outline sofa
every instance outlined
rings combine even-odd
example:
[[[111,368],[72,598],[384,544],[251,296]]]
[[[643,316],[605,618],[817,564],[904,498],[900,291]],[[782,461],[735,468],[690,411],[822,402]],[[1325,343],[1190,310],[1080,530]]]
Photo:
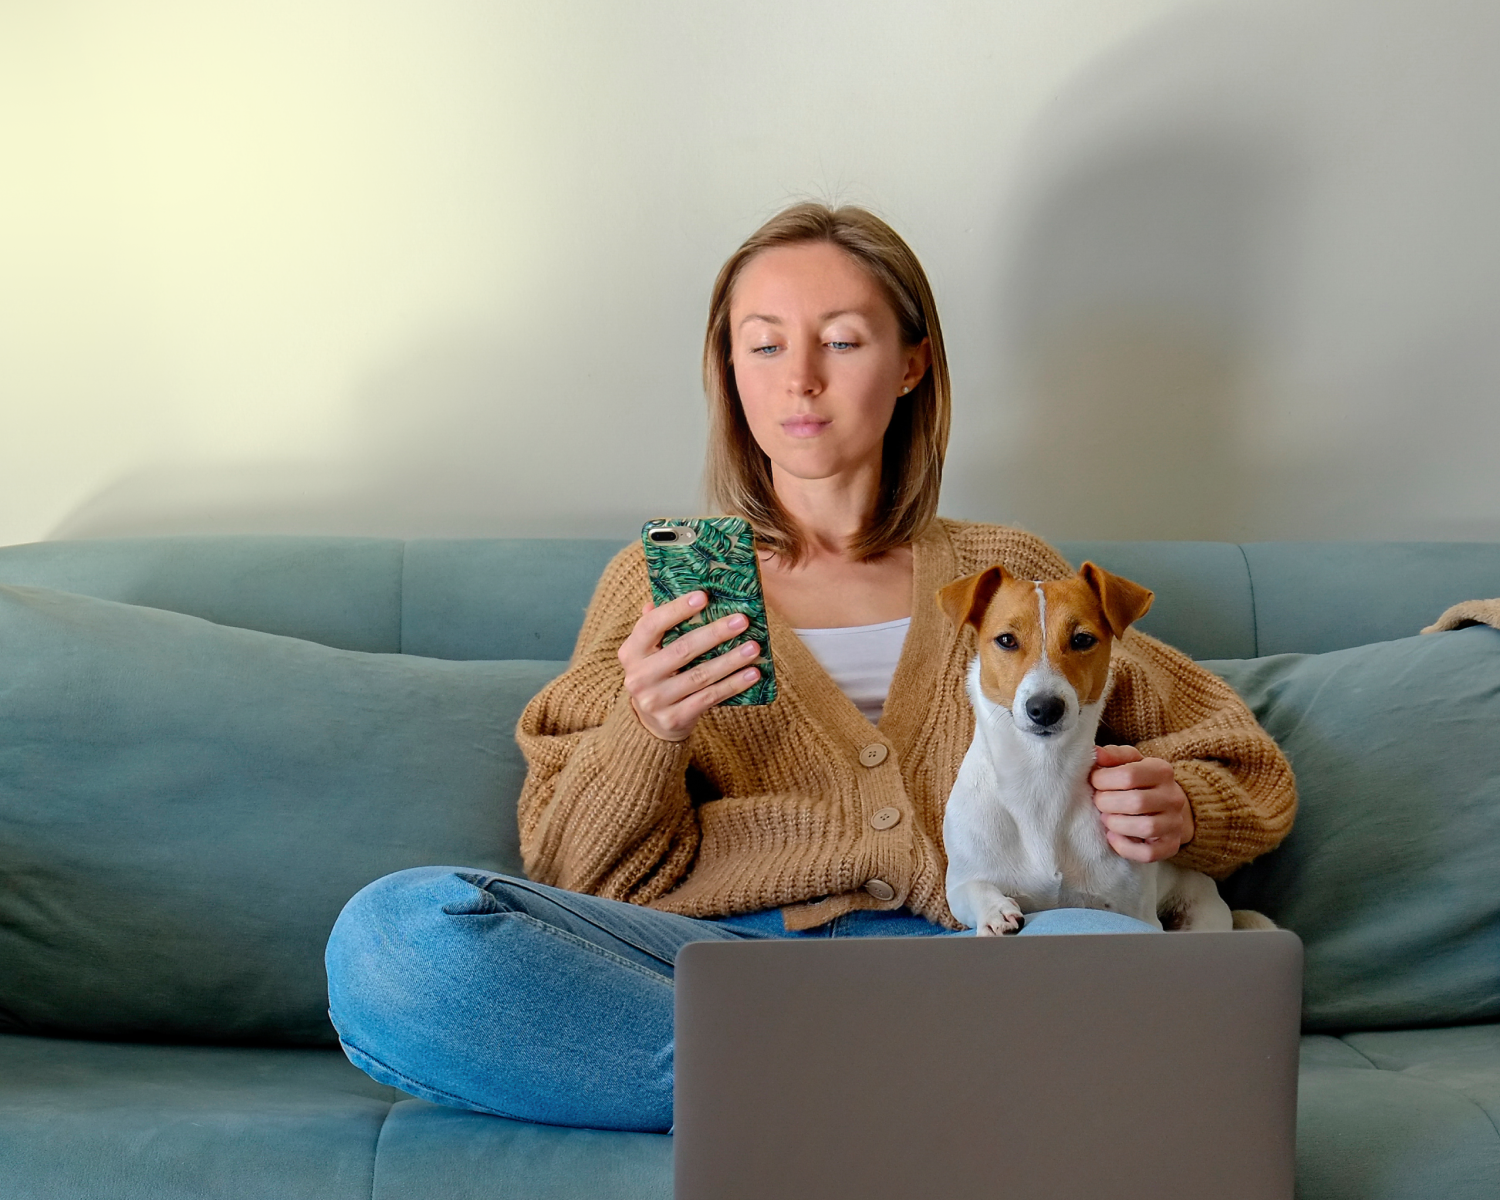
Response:
[[[324,1012],[323,941],[345,899],[369,880],[402,867],[449,862],[519,872],[514,806],[524,769],[511,733],[523,703],[562,668],[612,541],[183,537],[47,543],[0,548],[0,1197],[101,1198],[659,1200],[671,1194],[671,1137],[546,1127],[437,1107],[376,1084],[344,1061]],[[1500,631],[1483,625],[1418,636],[1451,603],[1500,595],[1500,545],[1422,543],[1117,543],[1064,543],[1062,550],[1147,584],[1158,597],[1142,628],[1206,662],[1240,691],[1286,750],[1298,774],[1302,811],[1288,842],[1221,884],[1233,906],[1258,908],[1303,937],[1307,956],[1298,1134],[1298,1195],[1307,1200],[1494,1200],[1500,1181]],[[1171,1114],[1152,1114],[1149,1130],[1171,1154]]]

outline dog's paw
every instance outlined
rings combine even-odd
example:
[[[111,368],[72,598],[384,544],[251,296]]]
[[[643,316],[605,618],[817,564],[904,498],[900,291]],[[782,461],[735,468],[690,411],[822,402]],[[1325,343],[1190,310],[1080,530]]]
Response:
[[[1269,918],[1258,912],[1251,910],[1232,910],[1233,930],[1274,930],[1278,928]]]
[[[1024,917],[1018,908],[996,909],[982,918],[976,929],[976,936],[1001,936],[1018,932],[1024,924]]]

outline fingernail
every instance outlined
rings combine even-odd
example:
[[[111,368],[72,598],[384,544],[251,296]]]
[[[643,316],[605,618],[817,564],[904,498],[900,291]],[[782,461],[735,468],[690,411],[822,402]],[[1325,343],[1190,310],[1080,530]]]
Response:
[[[747,643],[740,648],[739,652],[741,656],[746,658],[755,656],[758,651],[758,647],[753,643]]]
[[[754,680],[758,675],[758,669],[752,668],[742,673],[741,678],[747,680]]]
[[[742,614],[736,614],[730,618],[730,627],[736,630],[745,629],[748,625],[748,618]]]
[[[689,594],[688,599],[689,605],[694,608],[702,606],[706,600],[706,594],[700,590]]]

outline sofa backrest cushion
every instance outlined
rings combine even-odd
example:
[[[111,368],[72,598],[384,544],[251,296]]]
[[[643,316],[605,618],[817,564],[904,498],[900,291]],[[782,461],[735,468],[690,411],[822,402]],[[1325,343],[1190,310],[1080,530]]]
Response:
[[[1459,600],[1500,595],[1500,544],[1413,542],[1276,542],[1239,544],[1200,542],[1081,542],[1059,542],[1059,548],[1075,566],[1088,558],[1157,592],[1156,601],[1139,628],[1196,658],[1230,659],[1286,653],[1318,653],[1411,636]]]
[[[1231,876],[1221,889],[1234,907],[1256,908],[1302,937],[1306,947],[1304,1022],[1312,1030],[1334,1031],[1500,1019],[1500,630],[1480,626],[1312,655],[1286,654],[1245,661],[1204,663],[1234,686],[1290,758],[1301,802],[1292,833],[1280,847]]]
[[[0,547],[0,583],[49,588],[195,615],[223,624],[310,639],[340,648],[408,653],[449,659],[568,657],[598,576],[625,538],[397,539],[228,535],[129,538]],[[1140,628],[1197,658],[1244,658],[1283,652],[1320,652],[1410,635],[1456,601],[1500,594],[1500,543],[1256,543],[1075,541],[1057,545],[1075,566],[1087,559],[1151,587],[1158,598]]]
[[[564,666],[561,662],[457,662],[340,650],[302,640],[217,625],[194,617],[41,589],[0,586],[0,1030],[82,1036],[310,1044],[331,1042],[321,955],[342,904],[363,885],[388,872],[415,865],[456,864],[519,872],[514,807],[525,769],[512,733],[522,705]]]
[[[197,616],[219,624],[295,637],[345,649],[391,653],[400,652],[404,542],[396,539],[280,536],[182,536],[47,542],[0,548],[0,583],[45,588]]]
[[[472,539],[411,539],[229,535],[128,538],[39,543],[0,548],[0,583],[59,590],[197,616],[221,624],[301,638],[340,648],[450,659],[566,659],[571,652],[587,605],[603,569],[622,544],[620,539],[554,538]]]
[[[403,574],[402,649],[407,653],[452,659],[499,658],[565,659],[571,655],[587,606],[605,566],[622,546],[619,540],[581,539],[416,539],[406,542]]]

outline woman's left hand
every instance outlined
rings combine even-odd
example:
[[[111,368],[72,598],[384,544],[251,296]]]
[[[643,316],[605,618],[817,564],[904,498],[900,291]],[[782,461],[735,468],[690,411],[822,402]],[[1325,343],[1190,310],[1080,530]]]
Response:
[[[1147,758],[1132,746],[1100,746],[1095,749],[1096,765],[1090,776],[1095,805],[1102,814],[1109,844],[1118,855],[1142,864],[1169,858],[1194,837],[1194,820],[1186,793],[1176,781],[1171,764],[1162,758]]]

